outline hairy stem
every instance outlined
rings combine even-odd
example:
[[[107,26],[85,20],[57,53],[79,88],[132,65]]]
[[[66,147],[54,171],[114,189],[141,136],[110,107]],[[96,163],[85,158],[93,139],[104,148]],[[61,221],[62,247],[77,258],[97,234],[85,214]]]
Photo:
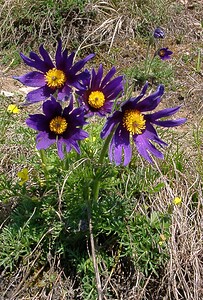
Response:
[[[42,150],[39,150],[40,158],[41,158],[42,166],[44,173],[44,175],[47,182],[48,180],[48,175],[47,164],[46,157],[44,149],[40,149]]]
[[[113,134],[113,130],[112,133],[107,137],[105,141],[102,149],[101,152],[98,162],[100,164],[102,164],[105,156],[108,149],[109,144]],[[100,184],[100,179],[96,176],[94,183],[93,190],[93,200],[94,202],[98,200]],[[95,174],[97,175],[98,175],[99,174]]]
[[[89,204],[87,209],[88,213],[88,217],[89,229],[90,238],[91,250],[92,258],[94,269],[96,281],[96,284],[98,296],[98,300],[102,300],[103,299],[103,295],[101,283],[99,271],[98,264],[96,256],[96,252],[94,239],[93,230],[92,219],[91,208]]]

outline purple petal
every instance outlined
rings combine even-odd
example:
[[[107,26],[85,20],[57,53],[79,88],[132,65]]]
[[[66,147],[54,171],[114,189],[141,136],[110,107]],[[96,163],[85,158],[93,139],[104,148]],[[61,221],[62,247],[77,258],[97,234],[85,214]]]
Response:
[[[121,95],[121,93],[123,90],[123,85],[121,84],[116,87],[115,88],[109,96],[106,96],[106,100],[109,100],[107,101],[112,100],[113,100],[117,98],[120,93]]]
[[[106,96],[106,94],[108,95],[112,93],[113,93],[114,89],[119,85],[120,85],[120,84],[123,79],[123,78],[124,77],[120,76],[115,78],[104,87],[103,92]]]
[[[71,80],[70,85],[71,85],[77,89],[78,90],[83,90],[81,91],[85,90],[85,86],[81,83],[78,81],[83,79],[80,78],[85,78],[86,76],[87,75],[83,73],[82,75],[82,73],[80,74],[75,76],[71,78]]]
[[[110,134],[114,127],[115,126],[120,122],[122,121],[122,118],[123,114],[119,111],[115,111],[112,116],[108,118],[100,134],[101,138],[103,139],[105,138]]]
[[[103,107],[100,108],[98,112],[103,114],[102,115],[102,116],[106,116],[104,115],[111,113],[113,104],[113,102],[106,101],[103,106]]]
[[[145,138],[149,140],[153,141],[160,145],[161,147],[166,146],[167,146],[167,143],[166,143],[158,137],[158,135],[155,129],[149,122],[148,120],[146,123],[146,129],[144,133]]]
[[[32,115],[29,115],[29,117],[30,118],[26,119],[26,123],[29,127],[39,131],[47,131],[48,127],[48,122],[46,116],[45,116],[41,114],[36,114]]]
[[[58,100],[62,101],[65,100],[65,97],[69,97],[71,93],[72,89],[67,85],[63,85],[65,86],[63,88],[58,90],[58,97],[57,95]]]
[[[57,147],[58,155],[61,160],[64,158],[63,145],[63,141],[60,137],[57,141]]]
[[[75,126],[82,126],[86,123],[84,119],[84,112],[83,108],[79,107],[81,108],[78,108],[74,109],[70,115],[69,115],[67,119],[69,123],[73,124]]]
[[[74,74],[75,74],[82,69],[87,62],[88,61],[96,55],[92,54],[89,54],[87,57],[81,60],[74,64],[74,65],[71,69],[71,73]]]
[[[179,107],[169,108],[167,108],[151,114],[146,115],[146,119],[147,119],[152,122],[163,117],[166,117],[174,114],[179,110],[181,106],[177,106]]]
[[[23,84],[27,86],[34,87],[41,87],[45,85],[45,79],[44,74],[36,71],[32,71],[34,72],[30,72],[24,75],[20,76],[19,77],[15,76],[13,78],[18,80]]]
[[[72,146],[76,151],[76,152],[80,153],[80,149],[77,141],[80,140],[82,140],[88,137],[89,136],[88,133],[83,130],[79,128],[71,128],[71,131],[67,131],[63,136],[63,142],[66,144],[67,150],[68,153],[71,149]]]
[[[133,136],[133,139],[136,145],[138,151],[141,156],[145,158],[145,159],[151,163],[153,163],[153,162],[147,151],[147,146],[148,142],[147,139],[145,139],[143,135],[144,134],[140,135]]]
[[[92,68],[91,75],[91,80],[90,89],[92,90],[93,89],[93,85],[96,77],[96,72],[94,68]]]
[[[42,60],[35,52],[31,51],[29,55],[33,62],[34,60],[36,64],[37,62],[37,64],[41,69],[42,72],[45,73],[50,69],[52,69],[54,66],[52,62],[51,63],[50,65],[48,62]]]
[[[80,80],[82,80],[84,86],[84,90],[86,90],[89,86],[90,88],[91,75],[88,69],[85,69],[84,72],[83,72],[78,75],[80,75],[79,79],[80,77]]]
[[[133,109],[136,105],[139,100],[144,96],[147,90],[148,86],[148,82],[146,82],[139,96],[131,98],[126,101],[121,105],[122,109],[123,112],[126,109]]]
[[[40,101],[45,100],[52,94],[55,92],[55,91],[47,86],[44,86],[32,91],[28,93],[26,99],[27,97],[27,101],[31,103],[35,103]]]
[[[72,134],[71,137],[73,140],[82,140],[88,137],[89,135],[87,132],[79,128],[75,128],[75,130],[72,130]]]
[[[54,97],[52,97],[51,100],[49,100],[43,103],[43,111],[46,116],[49,120],[56,116],[60,116],[62,112],[62,108],[59,102],[56,101]]]
[[[71,67],[73,63],[73,60],[75,56],[75,52],[72,52],[67,58],[65,61],[64,70],[69,70]]]
[[[101,63],[98,70],[98,71],[91,83],[91,88],[94,90],[98,90],[100,86],[101,81],[103,74],[103,67]]]
[[[22,53],[20,53],[20,55],[23,60],[28,66],[33,67],[40,71],[44,73],[46,73],[48,70],[43,61],[41,60],[37,54],[35,54],[36,56],[35,55],[35,60],[33,60],[27,57]]]
[[[116,165],[120,165],[122,161],[122,147],[118,147],[118,145],[115,151],[115,139],[113,136],[109,149],[109,157],[111,162],[113,162],[114,161]]]
[[[181,125],[185,123],[186,121],[186,119],[184,118],[179,118],[181,119],[174,120],[158,121],[153,121],[153,123],[159,126],[166,127],[173,127]]]
[[[58,44],[55,56],[56,66],[57,69],[60,69],[61,67],[61,62],[63,61],[62,52],[62,42],[60,38],[58,41]]]
[[[149,111],[155,109],[160,102],[161,100],[161,96],[163,95],[164,91],[164,87],[163,85],[159,85],[156,91],[147,97],[136,105],[136,109],[142,112]]]
[[[41,132],[37,135],[36,139],[37,143],[36,147],[38,150],[42,149],[46,149],[50,146],[55,143],[56,140],[54,139],[50,139],[47,132]]]
[[[116,73],[116,69],[114,66],[106,75],[103,79],[101,83],[100,87],[103,89],[105,86],[110,80],[114,75]]]
[[[73,109],[73,96],[71,95],[69,99],[69,105],[68,106],[64,108],[63,115],[63,116],[67,118],[69,115],[69,114]]]
[[[130,160],[131,160],[132,152],[130,144],[130,136],[126,129],[121,125],[119,125],[115,132],[115,133],[112,139],[109,151],[110,153],[110,159],[115,161],[116,166],[117,165],[120,165],[122,161],[122,155],[124,151],[124,161],[123,165],[125,165],[129,164]]]
[[[134,135],[133,138],[133,139],[136,145],[138,151],[141,156],[145,158],[145,159],[151,163],[153,163],[153,161],[149,155],[149,152],[153,154],[155,156],[161,159],[163,159],[164,156],[163,155],[150,141],[149,142],[145,133],[148,131],[146,131],[142,134],[138,135]]]
[[[48,53],[44,48],[42,44],[39,48],[40,53],[44,60],[44,62],[48,69],[50,69],[54,68],[54,65]]]
[[[77,80],[81,80],[83,83],[83,85],[87,86],[87,82],[90,82],[91,77],[90,73],[86,68],[85,71],[82,72],[75,76],[75,77]]]

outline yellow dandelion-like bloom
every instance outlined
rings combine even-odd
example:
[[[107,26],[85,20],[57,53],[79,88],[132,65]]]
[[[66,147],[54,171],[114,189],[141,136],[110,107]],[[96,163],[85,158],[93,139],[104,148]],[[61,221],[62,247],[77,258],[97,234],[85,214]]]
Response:
[[[29,180],[28,171],[28,169],[27,168],[23,168],[22,170],[17,173],[17,175],[21,180],[19,183],[21,186],[26,182]]]
[[[10,104],[9,106],[8,104],[7,112],[11,113],[16,114],[20,113],[20,109],[14,104]]]
[[[178,197],[175,197],[173,201],[173,204],[178,205],[180,205],[182,203],[182,199]]]

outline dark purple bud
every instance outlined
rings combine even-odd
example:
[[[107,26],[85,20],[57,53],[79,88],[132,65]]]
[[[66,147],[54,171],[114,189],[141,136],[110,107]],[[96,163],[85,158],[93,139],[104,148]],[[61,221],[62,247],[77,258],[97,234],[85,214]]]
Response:
[[[157,27],[154,31],[153,36],[155,37],[153,38],[159,39],[163,39],[165,37],[165,33],[161,28]]]

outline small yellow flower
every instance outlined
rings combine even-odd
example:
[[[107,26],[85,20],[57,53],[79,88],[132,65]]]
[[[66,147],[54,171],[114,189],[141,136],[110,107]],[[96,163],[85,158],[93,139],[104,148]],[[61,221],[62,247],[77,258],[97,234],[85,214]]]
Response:
[[[29,180],[28,171],[28,169],[27,168],[23,168],[22,170],[17,173],[17,175],[21,180],[19,183],[21,186],[26,182]]]
[[[10,104],[9,106],[8,104],[7,112],[11,113],[16,114],[20,113],[20,109],[14,104]]]
[[[85,138],[84,141],[86,143],[87,143],[91,140],[89,138]]]
[[[164,244],[166,240],[166,237],[162,234],[160,234],[160,239],[159,244],[160,246]]]
[[[96,141],[96,137],[93,137],[92,140],[94,143]]]
[[[178,197],[175,197],[173,201],[173,204],[178,205],[180,205],[182,203],[182,199]]]

